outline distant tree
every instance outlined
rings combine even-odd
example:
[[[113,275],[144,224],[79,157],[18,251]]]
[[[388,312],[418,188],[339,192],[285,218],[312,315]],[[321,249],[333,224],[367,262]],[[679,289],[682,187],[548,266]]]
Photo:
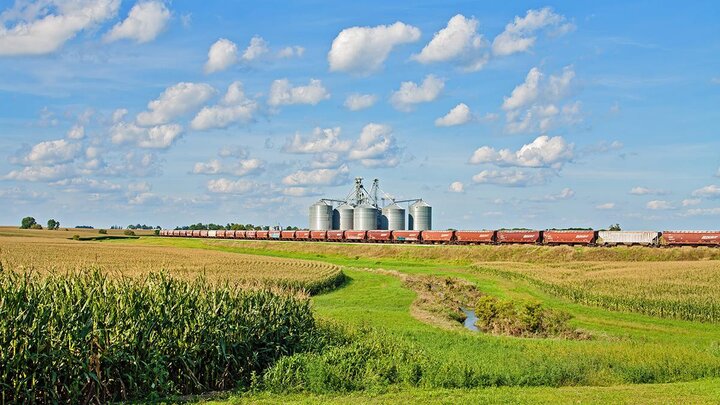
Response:
[[[49,219],[47,223],[47,229],[51,230],[55,230],[59,229],[60,225],[60,222],[55,220],[56,219]]]
[[[133,230],[129,229],[128,229],[124,231],[124,235],[129,236],[135,236],[135,234]]]
[[[43,229],[43,227],[39,224],[36,223],[31,226],[31,229]]]
[[[100,234],[107,234],[107,230],[103,229],[101,229],[97,232]]]
[[[28,216],[29,217],[24,217],[21,221],[21,229],[30,229],[34,224],[35,226],[36,222],[35,218]]]
[[[615,224],[614,224],[609,227],[609,231],[621,231],[621,226],[617,223]]]

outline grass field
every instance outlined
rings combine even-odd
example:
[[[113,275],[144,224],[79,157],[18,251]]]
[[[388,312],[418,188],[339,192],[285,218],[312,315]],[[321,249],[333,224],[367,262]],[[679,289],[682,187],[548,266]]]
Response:
[[[720,327],[717,323],[665,318],[630,308],[608,308],[574,299],[551,286],[581,288],[601,292],[605,296],[675,300],[679,302],[716,302],[718,295],[716,249],[659,249],[635,248],[583,249],[473,246],[467,247],[347,245],[304,243],[254,242],[144,237],[137,240],[81,242],[26,238],[28,253],[51,249],[57,242],[66,250],[62,262],[75,255],[72,249],[117,251],[123,253],[109,257],[106,265],[118,267],[141,256],[152,257],[155,251],[170,262],[187,261],[208,267],[223,257],[251,258],[259,263],[313,261],[341,267],[349,280],[338,289],[312,297],[313,312],[320,320],[356,330],[372,329],[384,337],[376,342],[357,334],[354,346],[332,348],[316,354],[299,354],[291,363],[310,373],[290,378],[302,384],[289,392],[262,391],[231,396],[221,403],[315,403],[320,402],[375,403],[460,402],[519,403],[675,403],[716,403],[720,390]],[[460,278],[477,286],[483,293],[508,299],[541,302],[550,308],[570,312],[572,326],[591,334],[591,340],[531,339],[487,335],[419,318],[412,308],[418,296],[393,273]],[[422,377],[408,382],[402,371],[416,365]],[[215,277],[234,277],[233,265],[218,268]],[[3,255],[9,242],[18,243],[19,238],[0,238]],[[335,388],[331,375],[343,382],[344,389]],[[389,373],[385,381],[372,377]],[[397,345],[399,352],[382,351]],[[598,258],[599,253],[614,260]],[[265,273],[275,273],[267,266]]]

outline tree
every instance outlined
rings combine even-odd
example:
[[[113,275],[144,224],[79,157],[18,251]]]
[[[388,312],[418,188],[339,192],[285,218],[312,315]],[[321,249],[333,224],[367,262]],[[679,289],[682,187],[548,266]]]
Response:
[[[47,229],[51,230],[55,230],[59,229],[60,225],[60,222],[55,220],[56,219],[49,219],[47,223]]]
[[[614,224],[609,227],[609,231],[621,231],[621,229],[620,225],[616,223],[617,224]]]
[[[35,226],[36,222],[35,218],[29,216],[24,218],[21,221],[21,229],[30,229],[34,224]]]

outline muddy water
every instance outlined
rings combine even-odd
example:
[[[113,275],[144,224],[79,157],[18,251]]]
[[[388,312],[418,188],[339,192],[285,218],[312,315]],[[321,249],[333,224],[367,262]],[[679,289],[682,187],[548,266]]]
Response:
[[[471,309],[465,308],[461,308],[461,309],[467,317],[465,321],[464,322],[464,327],[472,331],[478,331],[477,325],[476,327],[475,325],[476,320],[477,322],[477,318],[475,315],[475,311]]]

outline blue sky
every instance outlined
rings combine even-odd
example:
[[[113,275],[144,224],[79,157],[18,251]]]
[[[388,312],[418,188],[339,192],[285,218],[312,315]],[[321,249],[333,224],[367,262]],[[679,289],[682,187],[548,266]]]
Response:
[[[86,224],[103,227],[141,222],[168,227],[197,222],[235,222],[307,226],[307,207],[320,197],[344,197],[355,176],[381,179],[381,189],[399,199],[422,197],[433,206],[435,228],[461,228],[606,226],[618,222],[626,229],[720,228],[720,33],[718,2],[673,3],[639,2],[354,2],[262,2],[252,6],[242,2],[79,0],[1,1],[0,6],[0,196],[0,224],[14,224],[28,214],[43,222],[52,217],[67,226]]]

